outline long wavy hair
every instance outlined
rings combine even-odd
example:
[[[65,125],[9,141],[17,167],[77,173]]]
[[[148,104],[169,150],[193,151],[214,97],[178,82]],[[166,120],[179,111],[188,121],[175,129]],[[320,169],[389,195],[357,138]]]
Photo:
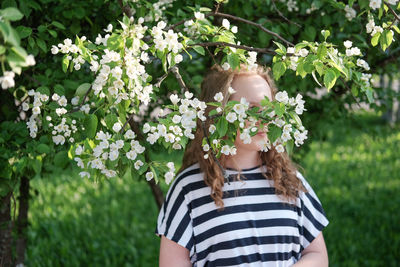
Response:
[[[286,152],[278,153],[274,148],[266,152],[259,151],[262,164],[266,166],[268,170],[262,175],[269,180],[273,180],[276,194],[289,203],[296,200],[300,191],[308,192],[300,180],[296,175],[296,171],[300,166],[291,161],[291,160]],[[223,196],[224,177],[222,172],[215,160],[211,156],[204,160],[204,152],[202,148],[202,142],[204,135],[201,123],[198,121],[194,139],[188,145],[184,153],[182,165],[178,172],[179,173],[188,167],[196,163],[199,163],[200,168],[204,175],[204,183],[211,188],[211,196],[220,211],[224,209]],[[220,92],[224,95],[223,106],[228,100],[228,89],[236,75],[257,74],[264,78],[270,86],[273,99],[274,99],[277,89],[273,80],[270,75],[270,68],[259,65],[250,71],[245,65],[241,65],[240,69],[231,70],[233,69],[224,70],[219,64],[214,64],[205,76],[201,86],[201,91],[200,100],[207,102],[213,102],[216,93]],[[228,156],[222,155],[219,159],[220,164],[225,167],[225,162]],[[208,118],[204,123],[207,130],[211,122]],[[240,169],[236,179],[241,180]],[[205,113],[206,115],[213,107],[208,107]]]

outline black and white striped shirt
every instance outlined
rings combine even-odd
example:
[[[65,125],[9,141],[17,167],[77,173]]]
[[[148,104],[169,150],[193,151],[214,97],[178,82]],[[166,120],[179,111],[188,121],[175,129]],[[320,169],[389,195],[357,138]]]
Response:
[[[159,236],[163,235],[169,239],[188,249],[190,253],[190,258],[193,266],[290,266],[300,259],[302,250],[307,247],[329,222],[322,207],[321,203],[313,190],[303,176],[297,171],[297,176],[308,190],[308,193],[301,192],[294,205],[290,205],[276,195],[272,180],[268,180],[260,173],[266,171],[265,166],[242,170],[242,182],[234,179],[238,171],[228,169],[230,176],[230,184],[225,183],[223,188],[224,194],[223,198],[225,209],[219,213],[211,195],[211,188],[204,183],[202,174],[198,164],[194,164],[179,174],[171,184],[159,214],[155,233]]]

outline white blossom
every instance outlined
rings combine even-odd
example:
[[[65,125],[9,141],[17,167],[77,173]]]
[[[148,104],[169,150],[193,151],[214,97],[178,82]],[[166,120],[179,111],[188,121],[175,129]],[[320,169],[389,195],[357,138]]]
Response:
[[[236,89],[235,91],[231,86],[228,88],[228,93],[231,94],[232,94],[236,93]]]
[[[224,18],[222,22],[222,26],[228,30],[230,29],[230,22],[226,19]]]
[[[14,76],[15,76],[14,72],[10,71],[5,71],[3,77],[0,77],[0,83],[3,89],[5,89],[10,88],[15,86]]]
[[[284,148],[282,144],[280,144],[276,146],[275,149],[278,153],[280,153],[284,152]]]
[[[209,126],[209,131],[212,135],[215,131],[216,129],[216,126],[212,124]]]
[[[118,122],[114,123],[114,124],[112,128],[114,132],[119,132],[121,130],[122,126],[119,122]]]
[[[226,71],[229,69],[230,69],[230,64],[227,62],[224,63],[224,65],[223,63],[221,67]]]
[[[281,102],[285,104],[287,104],[289,99],[288,96],[287,92],[285,91],[280,91],[282,92],[278,92],[275,96],[275,99],[279,102]]]
[[[165,181],[167,184],[171,184],[170,183],[174,177],[174,173],[172,172],[167,172],[165,175]]]
[[[369,6],[374,10],[380,8],[381,6],[381,0],[370,0]]]
[[[223,98],[223,94],[220,92],[219,92],[215,94],[214,99],[218,102],[222,102],[224,97]]]
[[[237,116],[236,113],[232,112],[229,112],[226,117],[227,121],[230,121],[228,122],[232,123],[237,120]]]
[[[351,48],[352,44],[352,42],[348,40],[344,42],[344,46],[347,48]]]
[[[149,171],[151,172],[147,172],[145,176],[146,176],[146,180],[149,181],[152,179],[153,179],[154,175],[153,172]]]

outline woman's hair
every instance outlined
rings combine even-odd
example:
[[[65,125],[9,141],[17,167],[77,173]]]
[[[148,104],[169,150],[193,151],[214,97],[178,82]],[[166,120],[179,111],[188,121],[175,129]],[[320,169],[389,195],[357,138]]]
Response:
[[[276,193],[288,201],[294,201],[298,195],[300,191],[308,192],[296,175],[296,171],[299,166],[292,162],[286,152],[278,153],[275,149],[271,149],[267,152],[259,152],[262,164],[267,166],[267,172],[263,174],[266,179],[273,180]],[[194,139],[188,145],[184,153],[182,165],[178,173],[195,163],[199,163],[200,168],[204,175],[204,183],[211,188],[211,196],[215,203],[220,209],[224,209],[223,194],[224,177],[222,172],[214,158],[210,156],[205,160],[202,145],[202,141],[204,136],[201,122],[198,121]],[[259,65],[250,71],[245,65],[241,65],[240,69],[231,70],[233,69],[224,70],[219,64],[214,64],[204,78],[201,87],[201,91],[200,100],[206,102],[214,102],[214,97],[216,93],[220,92],[224,95],[223,106],[228,100],[229,93],[228,90],[235,76],[240,75],[257,74],[264,78],[270,86],[273,99],[274,99],[277,89],[272,78],[269,75],[270,69]],[[226,160],[226,156],[222,154],[219,161],[223,167]],[[207,130],[211,122],[208,118],[204,123]],[[207,107],[206,114],[214,107]],[[240,180],[240,172],[236,179]]]

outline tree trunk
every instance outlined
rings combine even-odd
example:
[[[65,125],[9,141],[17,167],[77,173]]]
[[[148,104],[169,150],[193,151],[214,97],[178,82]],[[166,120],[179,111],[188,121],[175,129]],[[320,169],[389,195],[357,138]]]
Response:
[[[151,187],[152,193],[157,205],[159,210],[160,210],[162,205],[164,201],[164,198],[163,193],[159,185],[155,183],[153,179],[149,181],[148,182],[149,186]],[[137,125],[133,120],[132,117],[128,117],[128,122],[131,128],[135,133],[139,141],[143,141],[145,139],[144,138],[140,130]],[[148,155],[146,150],[144,155],[146,160],[149,160]]]
[[[155,183],[154,179],[151,179],[148,183],[151,188],[153,195],[154,198],[157,204],[159,210],[160,210],[164,201],[164,198],[163,193],[159,185]]]
[[[22,177],[20,187],[19,206],[18,217],[16,227],[17,232],[16,251],[16,264],[24,264],[25,254],[27,243],[27,234],[26,236],[28,225],[28,219],[29,197],[29,188],[30,186],[28,177]]]
[[[9,192],[7,195],[1,198],[0,217],[0,266],[11,266],[12,262],[12,250],[11,252],[12,239],[11,230],[12,232],[11,209],[11,198],[12,192]]]

